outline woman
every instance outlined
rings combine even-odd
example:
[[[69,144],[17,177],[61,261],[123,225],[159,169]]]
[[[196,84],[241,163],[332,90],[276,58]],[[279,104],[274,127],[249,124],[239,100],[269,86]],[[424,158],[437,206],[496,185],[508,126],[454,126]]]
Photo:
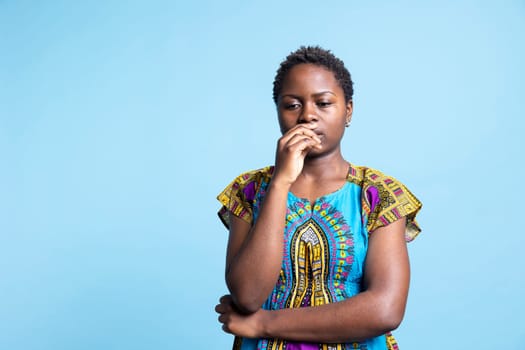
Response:
[[[404,315],[409,283],[409,265],[406,242],[412,240],[420,231],[414,219],[422,204],[400,182],[373,169],[349,164],[341,154],[341,142],[345,129],[350,123],[353,109],[351,76],[343,63],[329,51],[316,47],[301,47],[282,62],[275,78],[273,96],[277,107],[279,124],[283,135],[278,142],[275,165],[241,174],[217,197],[223,205],[219,215],[229,230],[226,264],[226,281],[231,295],[223,296],[216,307],[223,330],[236,335],[234,349],[398,349],[390,331],[398,327]]]

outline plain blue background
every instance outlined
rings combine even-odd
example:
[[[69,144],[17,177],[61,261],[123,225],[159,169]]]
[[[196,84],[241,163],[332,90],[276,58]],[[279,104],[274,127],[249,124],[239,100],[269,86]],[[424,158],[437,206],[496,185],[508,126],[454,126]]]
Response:
[[[404,324],[395,332],[402,349],[524,349],[524,322],[523,203],[525,88],[525,3],[521,1],[328,1],[209,1],[101,1],[96,2],[0,0],[0,310],[0,349],[229,349],[232,337],[221,332],[213,309],[219,296],[227,292],[222,278],[227,233],[215,215],[219,206],[214,197],[240,172],[272,164],[279,133],[271,93],[273,77],[281,59],[302,44],[320,44],[346,61],[355,82],[355,112],[343,146],[348,161],[378,168],[404,182],[425,204],[419,220],[424,231],[409,247],[412,265],[412,284]]]

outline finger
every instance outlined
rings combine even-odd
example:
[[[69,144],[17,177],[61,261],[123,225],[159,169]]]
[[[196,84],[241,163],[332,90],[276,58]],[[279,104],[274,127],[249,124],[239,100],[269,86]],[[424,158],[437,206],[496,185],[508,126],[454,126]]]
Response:
[[[215,311],[218,313],[224,313],[229,312],[233,310],[233,304],[228,302],[224,302],[226,303],[221,303],[216,305],[215,307]]]
[[[291,129],[287,132],[281,137],[282,142],[285,143],[289,141],[294,135],[301,134],[310,136],[314,138],[317,138],[320,142],[320,140],[317,134],[311,130],[313,129],[317,126],[316,124],[312,124],[308,123],[310,124],[300,124]]]
[[[309,132],[305,133],[296,134],[287,142],[289,143],[293,142],[293,140],[299,137],[306,137],[311,139],[317,144],[321,144],[321,140],[317,134],[313,132]]]
[[[299,141],[305,138],[311,139],[312,140],[316,143],[321,143],[321,141],[318,135],[312,132],[310,133],[296,133],[290,136],[287,140],[283,145],[283,147],[286,147]]]
[[[291,130],[282,137],[282,138],[285,142],[292,138],[293,138],[294,135],[304,135],[319,139],[320,142],[320,140],[317,134],[312,130],[308,128],[302,127],[304,126],[300,126]]]
[[[295,147],[298,152],[302,152],[301,153],[303,156],[307,154],[310,150],[318,145],[314,140],[304,140],[304,142],[302,142],[298,143]]]
[[[225,308],[224,308],[223,304],[217,304],[215,307],[215,312],[220,313],[221,313],[221,314],[225,312]]]
[[[302,128],[315,129],[318,125],[319,124],[315,121],[310,121],[312,122],[304,123],[300,123],[290,129],[290,130],[298,128]]]
[[[320,146],[320,143],[316,140],[309,137],[303,136],[299,136],[294,138],[287,144],[286,148],[287,148],[289,152],[293,153],[297,152],[301,152],[307,149]]]
[[[222,330],[227,333],[232,334],[232,333],[229,328],[228,328],[226,324],[223,324],[222,329]]]
[[[222,304],[227,303],[231,303],[232,300],[231,295],[222,295],[224,296],[220,297],[219,302]]]
[[[313,140],[304,138],[305,139],[300,139],[295,142],[287,147],[287,152],[288,152],[290,156],[294,157],[294,158],[298,156],[303,157],[308,153],[308,151],[314,147],[314,142]]]

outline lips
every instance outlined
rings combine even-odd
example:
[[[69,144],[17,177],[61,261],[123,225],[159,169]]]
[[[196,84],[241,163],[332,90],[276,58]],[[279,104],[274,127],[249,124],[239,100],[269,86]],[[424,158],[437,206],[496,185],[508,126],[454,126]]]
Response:
[[[325,135],[322,133],[323,132],[317,130],[313,130],[316,135],[321,138]]]

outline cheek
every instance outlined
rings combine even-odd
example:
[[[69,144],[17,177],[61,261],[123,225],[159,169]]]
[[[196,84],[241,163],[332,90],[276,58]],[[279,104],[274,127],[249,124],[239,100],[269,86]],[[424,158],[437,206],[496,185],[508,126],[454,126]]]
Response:
[[[279,117],[278,121],[281,133],[284,134],[286,131],[286,126],[282,119]]]
[[[283,116],[282,114],[278,114],[278,121],[280,128],[282,134],[284,134],[293,127],[295,126],[295,118],[291,118],[288,116]]]
[[[334,138],[342,138],[345,132],[346,128],[346,119],[336,119],[330,126],[330,130],[331,136],[332,134]]]

